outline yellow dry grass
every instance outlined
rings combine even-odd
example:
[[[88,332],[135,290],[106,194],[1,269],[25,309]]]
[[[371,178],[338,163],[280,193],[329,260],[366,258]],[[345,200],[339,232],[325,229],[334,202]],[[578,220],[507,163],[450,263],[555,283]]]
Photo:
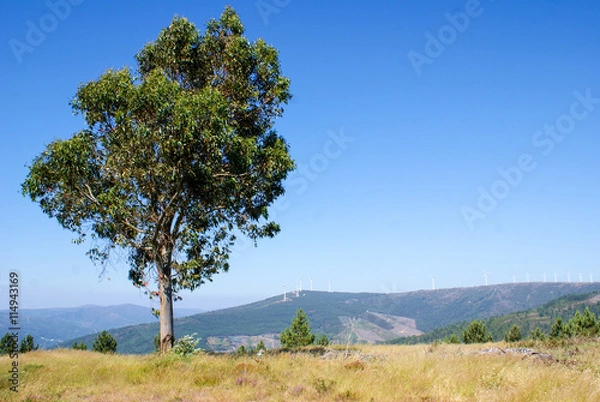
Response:
[[[552,362],[545,362],[532,357],[506,354],[482,354],[476,353],[486,347],[507,345],[429,345],[407,346],[361,346],[352,350],[348,356],[340,349],[327,351],[324,355],[307,353],[274,353],[259,357],[238,357],[222,355],[201,355],[188,358],[120,355],[112,356],[86,351],[62,350],[33,352],[19,356],[20,382],[18,395],[10,391],[7,379],[11,362],[8,357],[0,357],[0,366],[5,377],[0,384],[0,401],[11,401],[270,401],[519,401],[600,401],[600,371],[597,366],[600,355],[600,343],[594,341],[544,350],[556,356]]]

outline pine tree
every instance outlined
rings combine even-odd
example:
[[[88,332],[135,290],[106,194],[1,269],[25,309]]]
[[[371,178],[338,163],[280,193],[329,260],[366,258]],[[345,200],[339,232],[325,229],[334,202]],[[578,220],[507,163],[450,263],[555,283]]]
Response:
[[[581,322],[581,335],[588,337],[596,335],[598,332],[598,323],[596,317],[594,313],[590,311],[588,307],[586,307]]]
[[[88,350],[88,348],[86,344],[82,341],[80,343],[74,342],[73,346],[72,344],[72,349],[77,350]]]
[[[292,321],[290,326],[282,331],[280,338],[281,345],[286,348],[303,347],[313,344],[315,340],[315,336],[311,331],[308,318],[301,308],[297,312],[295,317]]]
[[[539,327],[536,327],[534,331],[530,334],[530,339],[536,341],[543,341],[545,340],[545,336],[543,332],[541,331]]]
[[[32,351],[38,350],[39,346],[38,345],[34,345],[34,339],[32,335],[28,334],[21,342],[19,350],[19,353],[26,353]]]
[[[520,328],[519,326],[515,324],[510,329],[504,336],[505,343],[506,342],[516,342],[520,341],[522,337],[522,333]]]
[[[559,316],[552,325],[549,336],[554,339],[560,339],[565,337],[568,335],[566,330],[565,325],[563,322],[562,317]]]
[[[117,349],[117,342],[113,335],[103,330],[96,338],[93,343],[92,348],[93,351],[104,353],[116,353]]]
[[[261,350],[266,351],[267,349],[262,339],[257,343],[256,350],[259,351]]]
[[[7,332],[0,340],[0,355],[10,354],[11,353],[17,349],[17,345],[15,345],[15,342],[13,336],[9,333]]]
[[[471,343],[479,343],[492,342],[492,335],[487,331],[485,323],[479,320],[473,320],[465,330],[463,330],[462,337],[463,342],[468,344]]]
[[[576,311],[574,315],[569,321],[567,325],[570,336],[575,337],[582,336],[583,332],[583,316],[579,310],[577,311]]]

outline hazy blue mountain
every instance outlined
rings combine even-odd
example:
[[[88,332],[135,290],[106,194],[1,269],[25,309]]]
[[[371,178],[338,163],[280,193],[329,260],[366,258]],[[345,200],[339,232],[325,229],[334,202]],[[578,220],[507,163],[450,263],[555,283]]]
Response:
[[[19,309],[20,327],[21,338],[30,333],[34,338],[36,343],[45,348],[53,347],[60,343],[73,338],[114,328],[144,323],[152,323],[158,320],[152,315],[151,308],[130,304],[112,306],[105,306],[87,305],[79,307],[65,308],[31,309]],[[0,310],[0,336],[7,332],[9,325],[9,310]],[[175,314],[179,317],[195,314],[202,311],[198,309],[176,309]]]

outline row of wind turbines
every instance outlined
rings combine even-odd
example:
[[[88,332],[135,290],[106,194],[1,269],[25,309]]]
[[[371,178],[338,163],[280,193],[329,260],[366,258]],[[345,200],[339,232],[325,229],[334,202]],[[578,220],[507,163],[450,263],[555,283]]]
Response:
[[[299,297],[302,290],[302,278],[300,277],[296,283],[295,290],[290,292],[291,294],[295,294],[296,297]],[[283,285],[283,302],[290,300],[288,297],[287,287],[285,283]],[[490,273],[487,271],[483,271],[484,281],[485,286],[488,286],[489,284],[488,278]],[[432,291],[436,289],[435,277],[431,276]],[[579,272],[579,283],[584,283],[584,274]],[[569,271],[567,274],[567,283],[576,282],[572,281],[571,274]],[[591,271],[589,274],[589,283],[594,283],[593,274]],[[529,283],[531,282],[531,275],[528,273],[526,273],[526,282]],[[543,281],[544,283],[548,282],[547,274],[544,271],[543,276]],[[328,292],[332,294],[331,284],[331,280],[328,280]],[[554,282],[557,283],[558,281],[558,274],[555,272],[553,275]],[[517,283],[517,278],[516,274],[513,274],[512,279],[512,283]],[[313,291],[313,278],[310,278],[310,291]]]
[[[484,280],[485,286],[488,286],[488,281],[489,271],[483,271]],[[435,281],[435,277],[431,275],[432,286],[432,290],[436,289]],[[583,273],[579,273],[579,284],[584,282],[583,276],[585,275]],[[593,274],[591,271],[589,274],[589,284],[594,282],[593,278]],[[529,283],[531,282],[531,275],[528,273],[526,273],[526,282]],[[548,282],[546,271],[543,274],[543,281],[544,283]],[[567,277],[567,282],[570,283],[572,282],[571,278],[571,274],[572,273],[568,272]],[[557,283],[558,281],[558,275],[555,271],[554,276],[554,282]],[[513,274],[513,283],[517,283],[517,279],[515,274]]]

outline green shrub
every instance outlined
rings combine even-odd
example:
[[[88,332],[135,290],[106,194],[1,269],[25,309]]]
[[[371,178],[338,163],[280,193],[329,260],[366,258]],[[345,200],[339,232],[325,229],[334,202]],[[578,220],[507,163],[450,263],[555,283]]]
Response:
[[[473,343],[483,343],[492,341],[492,335],[487,331],[485,323],[479,320],[473,320],[465,330],[463,330],[462,337],[463,342],[468,344]]]
[[[195,338],[196,333],[190,335],[186,335],[176,340],[173,346],[170,351],[174,354],[180,356],[184,357],[197,354],[201,352],[201,349],[197,348],[196,347],[200,340],[200,339]]]
[[[511,328],[506,334],[505,332],[504,338],[505,342],[509,342],[509,343],[513,342],[517,342],[521,340],[522,336],[522,332],[520,328],[520,327],[515,324]]]
[[[26,353],[32,351],[38,350],[39,346],[38,345],[34,345],[34,339],[32,335],[28,334],[21,342],[19,350],[19,353]]]
[[[88,348],[86,344],[82,341],[79,344],[76,342],[73,343],[72,348],[72,349],[77,350],[87,350]]]
[[[568,336],[565,325],[563,322],[562,317],[559,316],[555,321],[552,326],[550,330],[549,337],[555,339],[559,339],[564,338]]]
[[[451,334],[451,335],[443,340],[444,343],[453,344],[459,344],[460,342],[460,340],[456,334]]]
[[[117,349],[117,342],[113,335],[106,331],[102,331],[96,338],[93,343],[92,348],[93,351],[103,353],[116,353]]]
[[[316,338],[315,343],[318,346],[329,346],[330,342],[329,338],[324,334],[321,334]]]
[[[534,331],[532,331],[530,335],[530,339],[534,341],[545,341],[546,338],[544,334],[540,329],[539,327],[536,327]]]
[[[267,349],[262,339],[258,342],[258,343],[256,347],[256,351],[260,351],[261,350],[266,351]]]

